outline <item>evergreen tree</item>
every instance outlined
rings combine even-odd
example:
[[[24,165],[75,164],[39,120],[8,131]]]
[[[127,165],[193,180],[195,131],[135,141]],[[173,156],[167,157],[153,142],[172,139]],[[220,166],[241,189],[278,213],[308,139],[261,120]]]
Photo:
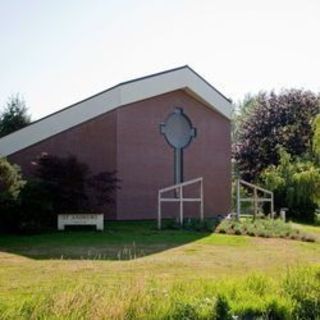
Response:
[[[6,105],[3,110],[0,114],[0,138],[22,128],[26,126],[30,123],[31,119],[27,112],[27,108],[23,99],[17,94],[11,97],[10,97]]]

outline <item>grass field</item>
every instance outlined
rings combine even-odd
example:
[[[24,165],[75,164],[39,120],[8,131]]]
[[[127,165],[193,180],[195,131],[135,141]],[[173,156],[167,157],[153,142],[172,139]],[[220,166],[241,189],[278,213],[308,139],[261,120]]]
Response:
[[[302,230],[304,232],[308,232],[306,233],[313,235],[319,242],[320,238],[320,226],[316,226],[304,224],[292,223],[293,227]]]
[[[95,292],[97,288],[102,288],[110,294],[117,294],[126,287],[134,288],[155,283],[165,290],[173,285],[199,283],[213,284],[217,281],[232,279],[244,279],[254,271],[276,281],[291,268],[312,265],[320,266],[320,244],[280,239],[269,239],[201,233],[177,230],[156,231],[154,223],[149,222],[107,223],[105,232],[83,231],[72,231],[23,236],[0,235],[0,310],[9,310],[4,318],[11,318],[10,312],[23,307],[23,301],[28,301],[34,297],[48,296],[51,291],[60,294],[80,285]],[[311,232],[320,238],[320,228],[301,225],[295,225],[303,230]],[[57,316],[52,318],[61,319]]]

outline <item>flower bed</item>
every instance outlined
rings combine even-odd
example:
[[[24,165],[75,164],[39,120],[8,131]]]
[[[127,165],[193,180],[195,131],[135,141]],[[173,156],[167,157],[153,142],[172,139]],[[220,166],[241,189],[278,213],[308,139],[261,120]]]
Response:
[[[282,238],[305,241],[310,242],[316,242],[315,237],[309,234],[301,232],[300,230],[293,228],[291,224],[279,219],[262,219],[260,218],[256,219],[249,218],[245,219],[235,220],[237,219],[224,220],[219,224],[215,230],[215,232],[219,233],[239,235],[245,235],[257,237],[272,238]]]

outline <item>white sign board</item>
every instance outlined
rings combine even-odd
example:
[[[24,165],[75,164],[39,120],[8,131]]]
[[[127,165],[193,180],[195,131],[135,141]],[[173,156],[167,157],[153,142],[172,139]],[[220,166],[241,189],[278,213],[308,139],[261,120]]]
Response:
[[[64,230],[65,226],[80,225],[95,225],[97,230],[103,231],[104,227],[104,215],[102,214],[94,214],[89,213],[91,214],[59,214],[58,217],[58,230]]]

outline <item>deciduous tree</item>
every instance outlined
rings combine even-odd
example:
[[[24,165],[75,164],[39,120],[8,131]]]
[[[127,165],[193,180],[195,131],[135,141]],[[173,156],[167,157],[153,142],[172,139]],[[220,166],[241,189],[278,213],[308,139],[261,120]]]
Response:
[[[272,165],[265,169],[261,175],[261,179],[267,188],[274,191],[275,197],[275,205],[276,209],[283,207],[289,208],[289,215],[293,218],[301,220],[313,220],[314,216],[314,210],[318,207],[320,198],[320,169],[312,162],[307,160],[295,159],[281,147],[278,152],[279,156],[279,162],[278,166]]]
[[[259,174],[266,168],[271,165],[277,165],[279,161],[279,157],[277,149],[280,145],[292,155],[299,156],[309,151],[311,146],[312,128],[312,121],[320,110],[320,97],[310,91],[292,89],[283,91],[278,94],[274,92],[268,93],[261,93],[254,97],[252,101],[254,102],[248,110],[248,114],[244,118],[239,125],[237,136],[237,140],[234,146],[234,156],[237,162],[238,168],[243,178],[251,181],[257,179]]]

